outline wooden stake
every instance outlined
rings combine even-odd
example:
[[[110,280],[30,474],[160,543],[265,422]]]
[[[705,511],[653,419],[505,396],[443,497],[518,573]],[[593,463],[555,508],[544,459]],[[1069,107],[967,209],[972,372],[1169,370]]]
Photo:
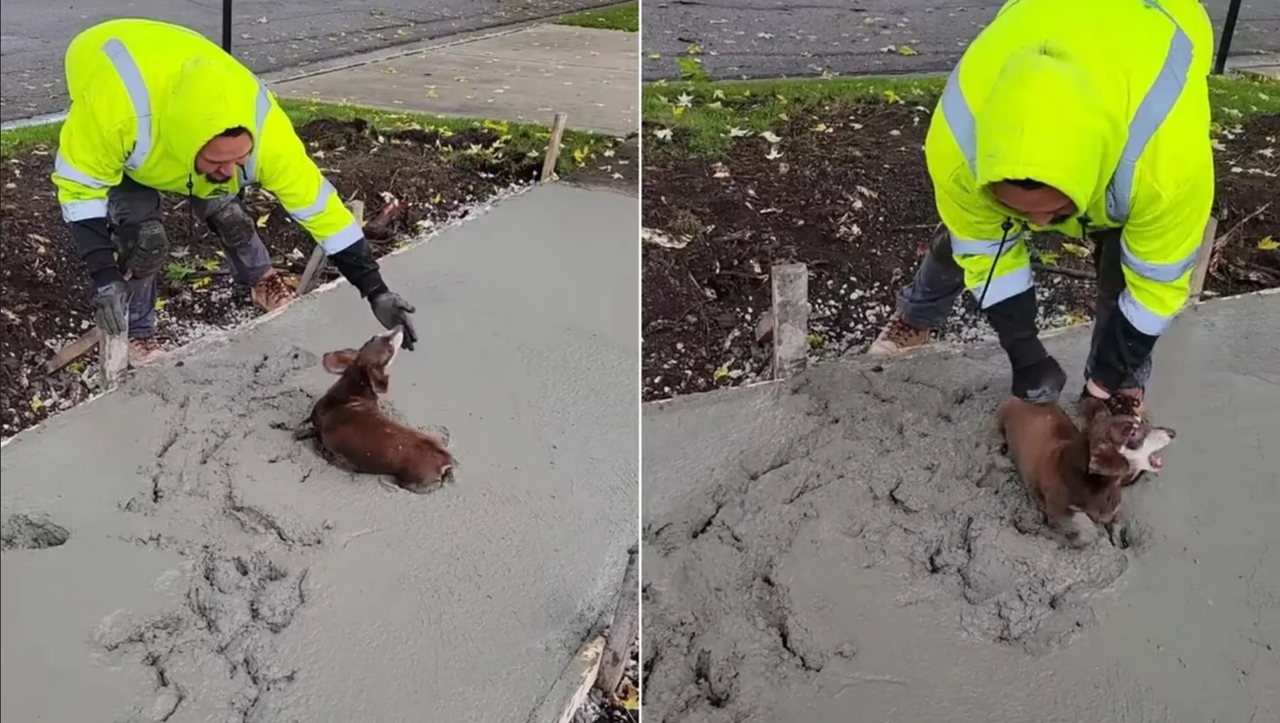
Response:
[[[540,178],[541,183],[546,183],[556,178],[555,169],[561,143],[567,120],[567,113],[555,113],[551,133]]]
[[[595,683],[597,689],[607,694],[616,693],[630,656],[630,651],[637,633],[639,606],[638,571],[638,548],[633,546],[630,551],[628,562],[607,637]]]
[[[775,379],[783,379],[802,372],[807,365],[808,345],[808,319],[810,308],[807,296],[808,274],[806,264],[795,263],[774,266],[771,273],[772,291],[772,313],[774,324],[773,338],[774,350],[773,366]]]
[[[301,278],[296,292],[298,296],[303,296],[311,291],[320,272],[327,262],[327,255],[323,247],[317,243],[315,247]],[[354,200],[347,204],[359,226],[364,227],[364,201]]]
[[[125,328],[120,334],[101,334],[101,341],[99,349],[103,386],[103,390],[109,390],[117,386],[128,366],[128,320],[126,315],[125,322]]]
[[[1210,216],[1206,225],[1193,270],[1190,282],[1190,301],[1196,301],[1201,298],[1207,278],[1208,271],[1216,243],[1216,231],[1218,223],[1216,217]]]
[[[63,347],[48,360],[45,365],[46,373],[52,375],[95,348],[100,342],[102,335],[101,330],[95,326],[78,339]]]

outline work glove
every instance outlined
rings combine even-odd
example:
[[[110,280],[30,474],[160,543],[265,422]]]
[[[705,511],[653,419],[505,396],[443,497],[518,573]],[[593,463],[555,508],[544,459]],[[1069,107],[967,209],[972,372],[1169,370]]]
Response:
[[[96,287],[92,300],[95,307],[97,324],[106,334],[111,335],[121,334],[127,331],[128,318],[129,286],[124,280],[113,280],[103,285]]]
[[[1039,404],[1056,402],[1066,382],[1065,374],[1059,364],[1046,350],[1038,337],[1037,306],[1033,288],[1003,300],[986,309],[986,315],[1009,359],[1013,375],[1011,394],[1026,401]]]
[[[370,297],[370,304],[375,316],[384,328],[391,329],[397,326],[401,326],[403,330],[402,348],[413,351],[417,338],[410,316],[417,310],[395,292],[384,291]]]
[[[1012,390],[1013,395],[1028,402],[1039,404],[1047,404],[1057,402],[1066,382],[1065,373],[1054,357],[1047,355],[1040,360],[1031,364],[1013,369]]]

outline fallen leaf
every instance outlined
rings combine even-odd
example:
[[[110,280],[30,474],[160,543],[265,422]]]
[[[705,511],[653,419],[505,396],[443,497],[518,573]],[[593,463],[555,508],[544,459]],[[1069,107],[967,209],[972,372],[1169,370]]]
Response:
[[[748,135],[751,133],[749,131],[736,127],[730,127],[728,130],[728,136],[732,138],[743,137]]]
[[[1272,236],[1266,236],[1258,242],[1257,247],[1259,250],[1268,251],[1274,251],[1280,248],[1280,242],[1274,240]]]
[[[1046,265],[1056,265],[1058,262],[1058,254],[1051,252],[1041,252],[1039,255],[1041,262]]]
[[[258,228],[265,228],[267,222],[270,215],[270,213],[266,213],[268,214],[264,214],[258,218],[256,224]]]
[[[1089,249],[1083,246],[1069,242],[1063,242],[1061,245],[1061,249],[1065,252],[1073,256],[1080,258],[1087,258],[1090,254]]]
[[[394,74],[398,72],[396,68],[390,66],[386,66],[380,71],[386,74]]]
[[[730,372],[727,364],[716,369],[713,373],[713,382],[717,383],[729,377]]]
[[[900,96],[896,92],[892,90],[887,90],[883,94],[887,102],[891,104],[896,103],[902,103],[904,102]]]
[[[770,151],[766,154],[765,158],[769,160],[774,160],[781,157],[782,153],[778,151],[777,146],[771,146]]]
[[[781,139],[780,137],[770,131],[766,131],[759,133],[760,137],[764,138],[768,143],[774,144],[778,143]]]
[[[897,47],[897,52],[899,55],[909,57],[918,55],[918,52],[909,46],[905,45]]]
[[[687,108],[692,107],[692,103],[695,97],[686,92],[682,92],[677,98],[676,103],[677,107],[683,107]]]
[[[672,130],[668,128],[662,128],[654,131],[654,136],[661,140],[670,140],[672,137]]]
[[[659,53],[652,53],[648,55],[649,60],[650,59],[656,60],[662,58],[662,55]]]

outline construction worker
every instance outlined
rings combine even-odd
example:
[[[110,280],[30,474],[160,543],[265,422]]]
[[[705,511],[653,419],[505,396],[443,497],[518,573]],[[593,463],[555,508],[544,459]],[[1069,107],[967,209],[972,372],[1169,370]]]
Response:
[[[897,310],[868,353],[889,354],[922,345],[945,319],[963,287],[977,299],[1012,364],[1012,394],[1032,402],[1056,402],[1067,377],[1038,338],[1037,305],[1026,243],[1032,231],[1051,230],[1096,241],[1097,293],[1092,345],[1085,368],[1085,393],[1106,399],[1118,391],[1141,397],[1150,374],[1152,348],[1188,298],[1191,273],[1213,202],[1214,180],[1207,81],[1213,50],[1211,22],[1198,0],[1009,0],[967,49],[949,79],[926,136],[926,159],[945,233],[938,235],[911,283],[900,294]]]
[[[277,198],[285,210],[321,245],[336,268],[370,303],[376,319],[386,327],[405,326],[404,348],[411,349],[416,338],[409,315],[416,310],[385,284],[358,223],[308,155],[290,121],[266,87],[251,71],[195,30],[147,19],[118,19],[92,26],[72,39],[64,60],[71,105],[61,132],[53,179],[64,219],[69,224],[75,249],[89,268],[98,325],[107,333],[120,333],[127,324],[131,365],[152,361],[161,351],[155,342],[156,276],[168,258],[169,244],[161,218],[161,192],[184,194],[193,210],[217,234],[237,283],[251,288],[252,301],[264,311],[279,308],[294,297],[275,269],[242,197],[246,185],[258,183]]]

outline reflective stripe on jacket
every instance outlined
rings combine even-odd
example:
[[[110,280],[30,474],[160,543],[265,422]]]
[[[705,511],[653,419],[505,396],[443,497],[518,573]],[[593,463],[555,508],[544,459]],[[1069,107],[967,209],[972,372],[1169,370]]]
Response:
[[[65,221],[107,217],[107,190],[120,183],[123,174],[152,189],[206,198],[239,191],[240,182],[261,184],[332,255],[362,238],[359,225],[310,157],[288,118],[262,82],[221,48],[191,29],[152,20],[124,19],[108,21],[89,28],[72,39],[66,54],[66,76],[71,105],[61,132],[53,177]],[[195,159],[203,145],[222,131],[243,126],[254,136],[253,152],[239,177],[219,185],[195,171]]]
[[[975,297],[982,292],[1006,219],[1017,224],[997,264],[983,304],[988,307],[1032,287],[1029,257],[1019,235],[1027,222],[995,200],[989,185],[1007,179],[1035,179],[1061,190],[1081,213],[1057,229],[1078,234],[1082,223],[1093,228],[1121,227],[1126,288],[1119,302],[1124,314],[1139,332],[1160,335],[1188,297],[1190,274],[1212,204],[1214,181],[1207,80],[1213,48],[1211,23],[1198,0],[1009,0],[968,48],[950,77],[929,127],[926,156],[940,216],[952,234],[953,252]]]

